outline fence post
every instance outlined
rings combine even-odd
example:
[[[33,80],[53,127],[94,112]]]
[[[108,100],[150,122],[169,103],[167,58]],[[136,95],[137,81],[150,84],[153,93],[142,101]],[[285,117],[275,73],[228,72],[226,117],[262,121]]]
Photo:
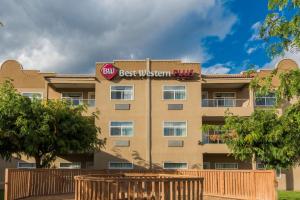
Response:
[[[221,194],[224,195],[225,193],[225,173],[223,170],[221,173],[221,181],[220,179],[221,187]]]
[[[75,183],[75,200],[79,199],[78,198],[78,188],[79,190],[78,185],[78,181],[76,177],[77,176],[74,177]]]
[[[30,170],[26,172],[28,173],[28,178],[27,182],[28,186],[27,191],[27,195],[25,196],[29,197],[30,196],[31,186],[32,186],[31,181],[31,170]]]
[[[9,172],[7,168],[5,170],[5,183],[4,196],[4,200],[10,200],[9,197],[9,179],[8,175],[9,177]]]
[[[276,178],[276,171],[274,170],[272,170],[272,176],[273,174],[272,180],[273,178],[273,184],[274,188],[273,193],[274,199],[278,199],[278,195],[277,190],[278,186],[278,182]]]
[[[252,185],[251,183],[252,187],[252,199],[255,200],[256,198],[256,184],[255,175],[255,171],[253,170],[251,171],[251,175]]]

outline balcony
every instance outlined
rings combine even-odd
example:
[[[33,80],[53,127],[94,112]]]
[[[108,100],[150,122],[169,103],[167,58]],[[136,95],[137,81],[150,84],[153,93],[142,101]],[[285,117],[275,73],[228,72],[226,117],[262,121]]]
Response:
[[[212,130],[207,132],[206,132],[202,134],[202,143],[205,144],[224,144],[224,141],[222,139],[222,135],[223,131],[219,130]]]
[[[201,102],[202,108],[203,116],[224,116],[227,110],[235,115],[246,116],[250,116],[254,109],[250,102],[250,99],[246,99],[226,98],[217,98],[213,99],[202,99],[202,104]]]
[[[228,153],[230,152],[227,146],[222,139],[222,135],[223,131],[219,130],[210,130],[210,131],[202,133],[202,151],[205,153]]]
[[[225,98],[218,98],[214,99],[203,99],[202,102],[202,107],[240,107],[247,106],[248,102],[248,99],[243,99]]]
[[[276,105],[276,97],[256,97],[255,100],[255,106],[260,107],[272,107]]]
[[[71,103],[71,104],[75,106],[80,105],[84,105],[88,107],[95,107],[95,99],[86,99],[76,98],[66,97],[62,97],[62,99],[67,101]]]
[[[246,79],[213,79],[214,78],[210,79],[210,78],[203,81],[202,88],[202,95],[201,108],[203,116],[212,117],[224,116],[227,110],[234,115],[245,116],[250,116],[254,109],[254,105],[253,92],[248,84],[250,80]]]

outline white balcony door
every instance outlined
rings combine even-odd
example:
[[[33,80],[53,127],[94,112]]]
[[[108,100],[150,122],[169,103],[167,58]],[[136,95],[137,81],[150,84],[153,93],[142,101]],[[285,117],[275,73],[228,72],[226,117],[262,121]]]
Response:
[[[234,92],[217,92],[215,93],[214,94],[214,98],[216,99],[215,102],[216,105],[214,106],[221,107],[234,107],[236,103],[235,101],[236,93]]]
[[[207,91],[202,91],[202,107],[208,107],[209,106],[208,93]]]
[[[88,99],[95,99],[95,92],[88,92]]]
[[[80,105],[82,101],[83,97],[83,93],[81,92],[63,92],[62,94],[62,98],[65,99],[67,99],[71,101],[73,105]]]
[[[95,105],[95,92],[88,92],[88,102],[87,102],[89,107],[94,107]]]

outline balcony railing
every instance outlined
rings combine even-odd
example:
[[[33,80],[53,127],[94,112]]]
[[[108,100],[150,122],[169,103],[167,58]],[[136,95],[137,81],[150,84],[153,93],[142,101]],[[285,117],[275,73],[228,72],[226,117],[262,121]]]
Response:
[[[202,140],[203,144],[222,144],[224,143],[222,139],[222,135],[224,132],[220,130],[211,130],[207,132],[204,132],[202,135]]]
[[[67,100],[65,101],[70,101],[71,104],[76,106],[77,105],[86,105],[88,107],[95,107],[95,99],[86,99],[74,98],[64,97],[61,99]]]
[[[256,97],[255,102],[255,106],[270,107],[274,106],[276,103],[276,97]]]
[[[247,105],[247,103],[248,99],[243,99],[225,98],[221,98],[219,99],[202,99],[202,107],[243,107]]]

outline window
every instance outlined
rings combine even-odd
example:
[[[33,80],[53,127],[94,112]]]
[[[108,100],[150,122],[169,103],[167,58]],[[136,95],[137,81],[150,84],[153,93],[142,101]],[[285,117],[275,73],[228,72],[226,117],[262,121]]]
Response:
[[[164,169],[186,169],[188,168],[188,164],[186,163],[182,163],[168,162],[164,162]]]
[[[215,98],[214,102],[215,106],[220,107],[234,107],[236,105],[236,101],[235,96],[237,95],[233,92],[217,92],[215,93],[214,94],[214,98]]]
[[[72,103],[72,105],[81,105],[83,102],[83,93],[81,92],[63,92],[62,95],[62,99],[66,99]]]
[[[164,100],[182,100],[186,99],[186,90],[185,86],[164,86],[163,89],[163,96]]]
[[[42,98],[42,93],[36,92],[23,92],[22,95],[31,99],[35,98],[38,99],[42,99],[43,97]]]
[[[230,169],[238,169],[238,163],[215,163],[215,169],[223,169],[221,170]]]
[[[210,169],[210,162],[204,162],[203,165],[203,169]]]
[[[17,168],[24,169],[32,169],[36,168],[36,164],[34,163],[19,162],[18,163]]]
[[[214,96],[216,98],[235,98],[235,93],[233,92],[216,92]]]
[[[63,92],[62,94],[62,98],[73,98],[82,99],[83,97],[83,96],[82,92]]]
[[[207,132],[203,132],[202,134],[202,138],[203,144],[222,144],[224,143],[222,139],[222,135],[224,132],[220,130],[208,130]]]
[[[133,122],[110,122],[110,136],[133,136]]]
[[[275,93],[269,93],[265,95],[262,95],[256,94],[255,101],[255,105],[258,106],[274,106],[276,103],[276,97]]]
[[[88,96],[87,105],[90,107],[95,107],[95,92],[88,92]]]
[[[187,122],[164,122],[164,136],[186,136],[187,134]]]
[[[109,162],[109,169],[133,169],[133,164],[128,162]]]
[[[202,107],[208,107],[209,105],[208,92],[206,91],[202,91]]]
[[[262,163],[258,163],[257,162],[256,167],[258,170],[262,170],[266,169],[264,164]]]
[[[69,163],[60,163],[60,164],[59,168],[64,169],[80,169],[81,167],[81,163],[79,162],[71,162]]]
[[[111,86],[111,99],[118,100],[132,100],[134,99],[133,90],[133,86]]]
[[[94,167],[94,162],[90,161],[87,161],[86,164],[86,169],[93,169]]]

